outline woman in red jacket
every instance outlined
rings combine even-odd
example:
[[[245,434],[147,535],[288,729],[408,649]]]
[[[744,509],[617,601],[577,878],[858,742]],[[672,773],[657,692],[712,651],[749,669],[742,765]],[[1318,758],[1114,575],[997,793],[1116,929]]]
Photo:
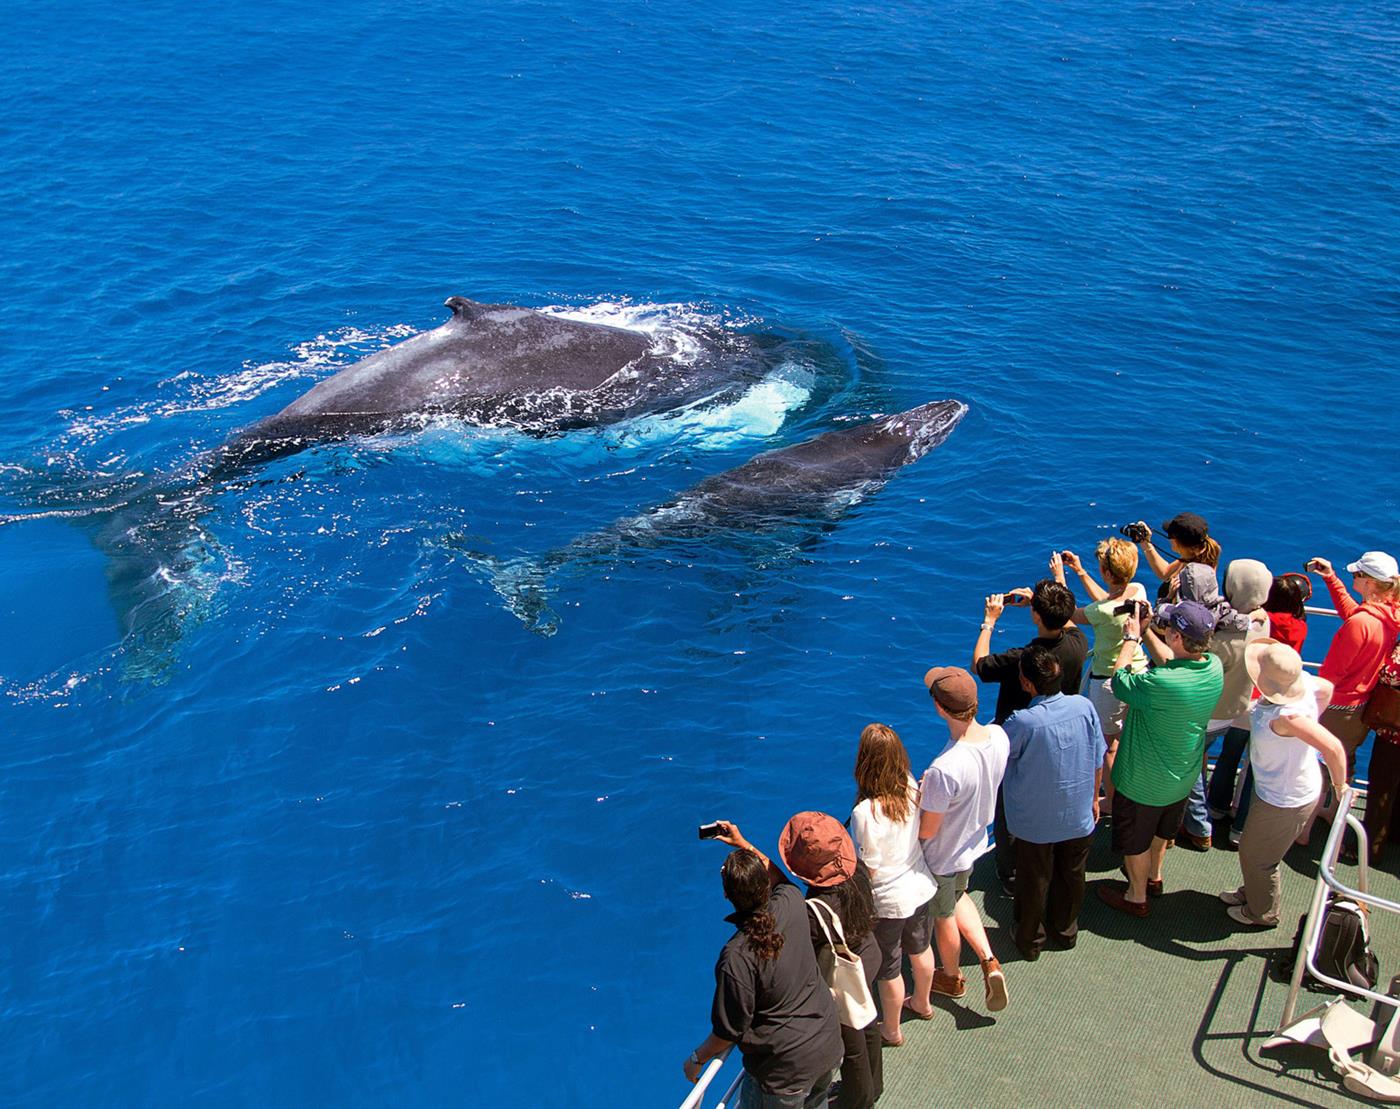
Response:
[[[1400,568],[1392,555],[1371,550],[1347,567],[1361,602],[1352,597],[1326,558],[1312,558],[1306,568],[1322,576],[1343,624],[1334,636],[1319,673],[1334,684],[1331,702],[1318,722],[1342,741],[1347,753],[1348,781],[1355,772],[1356,753],[1370,732],[1361,715],[1378,678],[1381,666],[1394,648],[1400,628]],[[1350,834],[1342,855],[1343,861],[1355,861],[1355,850]],[[1330,799],[1323,815],[1329,820],[1335,813],[1335,798]]]

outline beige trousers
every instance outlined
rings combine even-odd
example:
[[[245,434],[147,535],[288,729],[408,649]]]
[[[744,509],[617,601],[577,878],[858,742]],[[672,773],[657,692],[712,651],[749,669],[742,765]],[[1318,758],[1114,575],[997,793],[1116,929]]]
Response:
[[[1250,916],[1260,924],[1274,925],[1278,923],[1281,885],[1279,871],[1282,859],[1311,816],[1315,802],[1293,808],[1282,808],[1264,802],[1255,791],[1248,813],[1248,818],[1239,846],[1239,860],[1243,881],[1239,891],[1246,899],[1246,907]]]

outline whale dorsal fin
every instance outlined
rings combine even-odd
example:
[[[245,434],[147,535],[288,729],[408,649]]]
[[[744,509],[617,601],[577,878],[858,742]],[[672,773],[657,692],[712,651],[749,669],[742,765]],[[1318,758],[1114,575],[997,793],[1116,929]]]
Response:
[[[469,321],[477,318],[487,310],[488,306],[461,296],[450,296],[444,303],[446,307],[452,310],[455,319]]]

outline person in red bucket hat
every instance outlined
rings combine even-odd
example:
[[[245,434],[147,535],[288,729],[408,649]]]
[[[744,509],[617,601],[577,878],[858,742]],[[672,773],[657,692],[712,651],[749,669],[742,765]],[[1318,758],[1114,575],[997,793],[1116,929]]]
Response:
[[[841,822],[827,813],[808,811],[795,814],[784,827],[779,840],[779,856],[792,875],[808,885],[807,898],[825,902],[835,913],[848,948],[861,959],[863,973],[872,997],[876,994],[875,979],[881,964],[879,945],[873,932],[876,918],[869,868],[858,862],[854,843]],[[840,1082],[834,1104],[837,1109],[869,1109],[884,1091],[879,1018],[860,1029],[841,1026],[844,1055],[840,1068]],[[814,918],[809,927],[815,949],[824,948],[828,939]]]

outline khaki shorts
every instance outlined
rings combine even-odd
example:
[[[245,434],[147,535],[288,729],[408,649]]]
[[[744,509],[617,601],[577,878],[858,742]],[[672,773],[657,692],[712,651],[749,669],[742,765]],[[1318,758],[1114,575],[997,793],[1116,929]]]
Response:
[[[938,889],[930,902],[934,919],[945,919],[954,916],[957,899],[967,891],[971,868],[955,874],[934,876]]]
[[[1113,694],[1111,686],[1112,678],[1100,678],[1089,674],[1085,683],[1085,692],[1098,714],[1105,735],[1114,738],[1121,734],[1126,714],[1126,705]]]

